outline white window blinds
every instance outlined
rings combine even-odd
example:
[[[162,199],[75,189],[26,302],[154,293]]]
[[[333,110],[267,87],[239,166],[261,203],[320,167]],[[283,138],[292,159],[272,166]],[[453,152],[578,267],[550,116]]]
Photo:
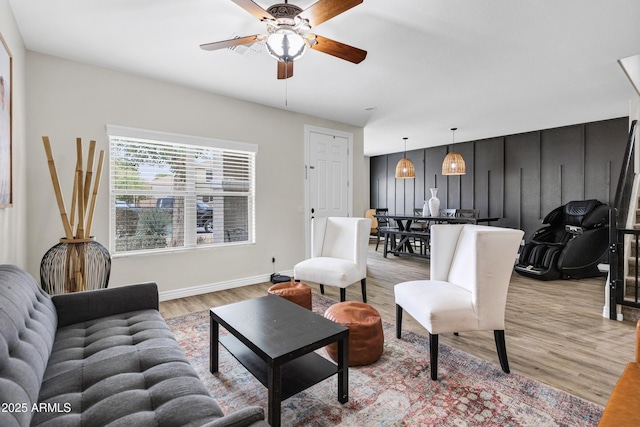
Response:
[[[142,252],[255,242],[255,145],[135,129],[108,125],[107,130],[110,140],[111,248],[114,254]]]

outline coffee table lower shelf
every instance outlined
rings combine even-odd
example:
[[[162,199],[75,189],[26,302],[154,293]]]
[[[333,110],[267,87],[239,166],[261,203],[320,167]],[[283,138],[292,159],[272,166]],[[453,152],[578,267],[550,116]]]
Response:
[[[337,365],[314,352],[311,352],[283,364],[282,369],[282,381],[281,400],[286,399],[338,373]],[[264,386],[268,388],[268,364],[257,355],[233,335],[219,336],[219,342]]]

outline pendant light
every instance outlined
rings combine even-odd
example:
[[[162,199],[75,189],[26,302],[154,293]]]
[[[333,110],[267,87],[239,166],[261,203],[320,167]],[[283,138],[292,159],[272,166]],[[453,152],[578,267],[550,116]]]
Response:
[[[461,154],[454,151],[448,153],[445,157],[443,161],[442,168],[442,175],[462,175],[466,174],[466,169],[465,162]],[[452,144],[455,144],[455,132],[458,128],[451,128],[452,134]]]
[[[415,178],[415,169],[414,165],[411,160],[406,157],[406,149],[407,137],[404,137],[405,148],[404,152],[404,156],[398,163],[396,167],[395,178],[402,179]]]

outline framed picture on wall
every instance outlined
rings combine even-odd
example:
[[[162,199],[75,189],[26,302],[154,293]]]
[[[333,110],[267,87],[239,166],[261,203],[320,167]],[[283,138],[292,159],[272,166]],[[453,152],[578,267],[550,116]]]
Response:
[[[12,206],[12,117],[12,57],[9,49],[1,33],[0,36],[0,122],[0,208],[8,207]]]

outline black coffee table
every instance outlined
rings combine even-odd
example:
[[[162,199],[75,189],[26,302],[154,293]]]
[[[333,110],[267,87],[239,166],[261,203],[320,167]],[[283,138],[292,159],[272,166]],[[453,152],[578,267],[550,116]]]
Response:
[[[219,342],[250,372],[268,389],[268,422],[272,427],[280,426],[281,408],[280,402],[337,373],[338,377],[338,402],[343,403],[348,402],[348,328],[327,319],[278,296],[271,295],[210,309],[211,328],[210,343],[210,372],[218,372]],[[324,358],[313,351],[336,341],[338,342],[338,365]],[[223,326],[229,333],[226,337],[219,334],[219,325]]]

